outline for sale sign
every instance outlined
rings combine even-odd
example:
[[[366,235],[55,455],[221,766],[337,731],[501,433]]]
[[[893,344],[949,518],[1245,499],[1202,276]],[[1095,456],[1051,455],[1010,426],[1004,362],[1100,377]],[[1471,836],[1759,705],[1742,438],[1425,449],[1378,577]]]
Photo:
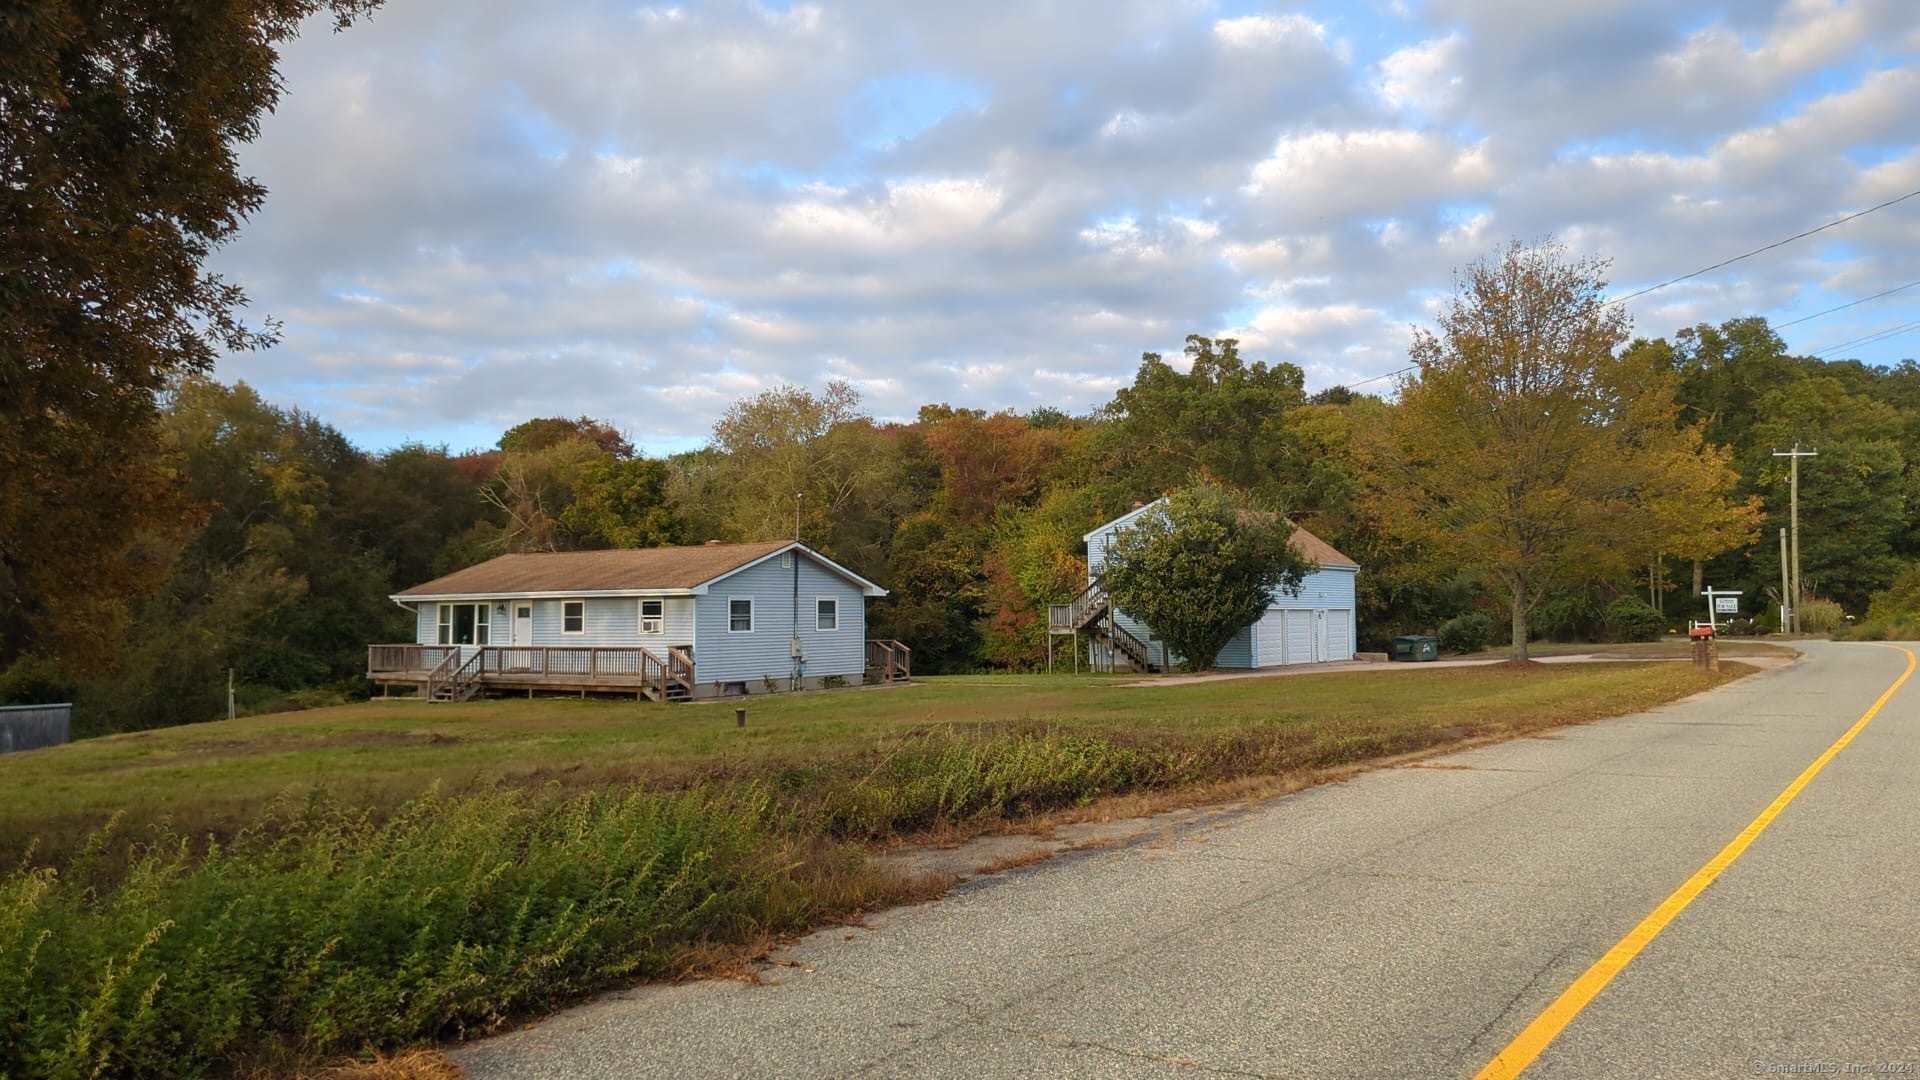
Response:
[[[1713,598],[1715,614],[1738,614],[1738,596],[1717,596]]]

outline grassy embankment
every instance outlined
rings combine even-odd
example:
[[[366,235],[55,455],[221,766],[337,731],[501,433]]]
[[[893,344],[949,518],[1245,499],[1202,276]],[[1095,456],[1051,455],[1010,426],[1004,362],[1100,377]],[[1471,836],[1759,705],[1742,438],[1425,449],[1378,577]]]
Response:
[[[1738,676],[1737,664],[1716,678],[1677,664],[1607,664],[1328,674],[1137,689],[1089,678],[953,678],[908,688],[753,699],[747,728],[735,729],[731,705],[659,706],[557,699],[446,706],[383,702],[120,736],[0,758],[0,849],[17,869],[0,879],[0,1075],[190,1074],[284,1065],[496,1027],[516,1013],[550,1006],[625,977],[674,975],[740,945],[916,895],[916,887],[865,865],[862,844],[988,830],[1117,795],[1214,793],[1257,776],[1296,784],[1376,758],[1636,711]]]

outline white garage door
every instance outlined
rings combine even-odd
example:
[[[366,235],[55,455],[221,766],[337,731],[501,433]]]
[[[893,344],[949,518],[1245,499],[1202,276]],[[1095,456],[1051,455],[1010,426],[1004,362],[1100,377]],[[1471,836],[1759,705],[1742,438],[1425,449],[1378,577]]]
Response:
[[[1352,660],[1351,612],[1347,610],[1331,609],[1326,612],[1326,650],[1323,658],[1330,660]]]
[[[1254,663],[1256,667],[1270,667],[1286,663],[1283,645],[1284,635],[1284,611],[1270,608],[1256,625],[1254,637],[1256,653]]]
[[[1284,612],[1284,664],[1311,664],[1314,659],[1313,637],[1315,628],[1313,611],[1289,610]]]

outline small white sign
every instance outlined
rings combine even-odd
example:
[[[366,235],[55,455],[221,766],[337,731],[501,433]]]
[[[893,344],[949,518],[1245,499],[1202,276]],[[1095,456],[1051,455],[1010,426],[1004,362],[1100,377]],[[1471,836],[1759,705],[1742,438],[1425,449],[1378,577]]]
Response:
[[[1717,596],[1713,598],[1715,614],[1737,614],[1739,610],[1737,596]]]

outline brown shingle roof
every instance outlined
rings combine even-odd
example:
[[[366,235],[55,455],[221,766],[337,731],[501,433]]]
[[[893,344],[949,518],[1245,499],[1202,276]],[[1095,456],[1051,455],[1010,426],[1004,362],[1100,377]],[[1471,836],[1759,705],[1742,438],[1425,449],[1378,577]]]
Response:
[[[509,554],[397,592],[398,597],[518,594],[690,589],[787,547],[791,541],[574,552]]]
[[[1293,545],[1306,557],[1324,567],[1343,567],[1358,568],[1358,563],[1337,550],[1328,543],[1307,530],[1296,525],[1291,540]]]

